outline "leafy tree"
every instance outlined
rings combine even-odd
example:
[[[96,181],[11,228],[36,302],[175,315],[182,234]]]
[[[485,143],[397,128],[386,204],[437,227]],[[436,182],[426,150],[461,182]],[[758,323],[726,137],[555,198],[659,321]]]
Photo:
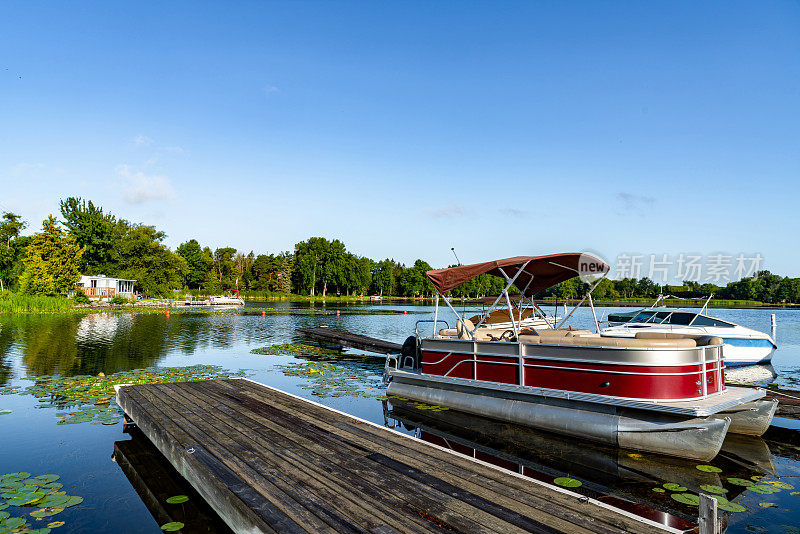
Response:
[[[8,212],[4,212],[0,221],[0,292],[7,286],[13,286],[16,279],[21,271],[22,263],[22,259],[25,254],[25,246],[27,246],[27,238],[22,238],[18,235],[28,224],[18,215]]]
[[[102,208],[96,206],[90,201],[86,201],[78,197],[70,197],[60,202],[60,208],[64,225],[77,242],[84,250],[80,266],[81,270],[88,274],[97,274],[103,272],[113,272],[115,266],[112,263],[112,257],[114,252],[117,220],[113,215],[104,213]]]
[[[20,288],[23,293],[35,295],[64,295],[73,290],[80,276],[79,264],[83,251],[74,238],[63,230],[54,216],[50,215],[43,223],[43,230],[32,237],[27,249],[26,255],[23,261],[24,269],[20,277]]]
[[[234,259],[236,253],[236,249],[231,247],[223,247],[215,249],[213,258],[214,262],[214,271],[217,281],[222,289],[235,288],[237,276],[236,271],[236,265]]]
[[[338,240],[329,241],[322,237],[312,237],[305,241],[295,245],[295,257],[294,284],[300,291],[307,291],[309,295],[315,296],[318,286],[321,286],[322,296],[326,296],[329,283],[341,283],[346,249],[343,243]]]
[[[386,259],[373,263],[372,272],[372,291],[380,295],[394,295],[396,282],[394,272],[396,262],[392,259]]]
[[[200,288],[206,280],[207,273],[213,264],[213,259],[210,254],[210,250],[203,251],[196,239],[192,239],[176,247],[176,253],[186,261],[187,266],[185,284],[190,288]]]
[[[411,268],[403,270],[399,278],[399,289],[403,296],[408,296],[417,297],[432,294],[434,290],[433,286],[426,276],[426,272],[432,269],[428,263],[418,258]]]
[[[170,296],[173,289],[178,289],[182,287],[188,268],[187,262],[180,256],[169,250],[162,242],[167,235],[151,226],[126,223],[128,229],[115,245],[116,260],[121,278],[136,279],[136,287],[146,294],[153,294],[163,296]]]

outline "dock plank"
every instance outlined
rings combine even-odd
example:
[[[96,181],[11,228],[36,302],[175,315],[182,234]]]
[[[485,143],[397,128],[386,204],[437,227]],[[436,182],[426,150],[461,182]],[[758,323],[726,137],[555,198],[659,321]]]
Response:
[[[399,344],[367,336],[327,327],[307,327],[305,328],[297,328],[295,331],[298,335],[312,339],[316,341],[382,354],[400,354],[402,346]]]
[[[639,519],[634,516],[518,476],[245,379],[231,379],[118,387],[118,403],[156,447],[235,532],[478,532],[601,533],[674,531]]]

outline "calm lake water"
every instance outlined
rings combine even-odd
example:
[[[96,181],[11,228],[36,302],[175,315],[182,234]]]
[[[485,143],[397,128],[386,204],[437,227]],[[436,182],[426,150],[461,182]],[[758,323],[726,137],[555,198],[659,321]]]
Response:
[[[712,464],[723,470],[718,474],[698,471],[693,462],[596,447],[515,427],[471,419],[449,411],[433,413],[380,400],[383,363],[356,350],[345,350],[343,357],[253,354],[252,349],[293,341],[295,327],[327,325],[401,343],[413,330],[417,320],[432,318],[432,307],[379,305],[350,306],[286,305],[262,317],[258,311],[224,314],[101,313],[54,315],[0,315],[0,386],[30,386],[34,377],[46,375],[98,375],[152,366],[217,365],[233,371],[244,370],[250,378],[364,418],[455,449],[544,481],[568,475],[584,482],[579,491],[652,517],[667,517],[675,523],[696,516],[697,508],[670,499],[670,492],[656,493],[652,488],[671,481],[698,492],[699,483],[726,487],[728,499],[746,507],[746,512],[729,514],[729,532],[800,532],[800,494],[792,497],[790,488],[767,496],[727,483],[727,478],[777,477],[800,490],[800,447],[755,439],[730,439]],[[134,431],[124,434],[122,425],[57,424],[59,408],[41,407],[35,396],[16,394],[0,395],[0,423],[0,472],[58,473],[68,495],[83,496],[84,502],[42,522],[29,517],[30,524],[37,529],[56,519],[67,523],[53,532],[159,532],[165,516],[160,501],[173,494],[188,494],[191,499],[170,517],[186,518],[184,532],[226,532],[226,528],[179,477],[159,460],[149,443]],[[778,384],[800,388],[800,311],[714,309],[711,315],[768,332],[771,312],[777,314],[779,348],[773,359]],[[584,308],[577,311],[572,326],[592,328],[591,312]],[[313,379],[296,371],[313,367],[330,369],[326,379]],[[598,308],[601,318],[618,308]]]

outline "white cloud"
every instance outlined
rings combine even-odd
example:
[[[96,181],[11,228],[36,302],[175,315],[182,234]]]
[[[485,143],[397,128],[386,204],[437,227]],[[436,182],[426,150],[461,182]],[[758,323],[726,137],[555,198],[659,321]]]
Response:
[[[461,217],[466,215],[466,211],[458,203],[452,202],[445,206],[431,210],[427,210],[427,214],[435,218],[448,218]]]
[[[625,192],[621,192],[616,195],[617,200],[621,203],[623,209],[627,211],[631,211],[639,213],[643,213],[645,209],[653,206],[656,200],[654,197],[644,196]]]
[[[280,90],[276,87],[269,84],[267,84],[264,88],[263,90],[266,96],[270,96],[272,93],[276,93]]]
[[[148,175],[133,169],[128,165],[121,164],[114,168],[122,184],[124,198],[126,202],[133,204],[139,204],[150,201],[165,200],[170,200],[176,197],[175,191],[168,177],[164,175]]]
[[[139,146],[149,146],[153,144],[154,143],[153,139],[152,139],[147,136],[143,135],[139,134],[141,135],[137,135],[134,139],[134,145],[138,147]]]

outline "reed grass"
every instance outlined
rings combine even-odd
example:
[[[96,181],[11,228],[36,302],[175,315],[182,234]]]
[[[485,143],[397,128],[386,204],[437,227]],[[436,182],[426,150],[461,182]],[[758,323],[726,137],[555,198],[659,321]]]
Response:
[[[75,304],[73,300],[65,297],[37,296],[19,294],[8,291],[0,292],[0,313],[50,313],[71,311]]]

